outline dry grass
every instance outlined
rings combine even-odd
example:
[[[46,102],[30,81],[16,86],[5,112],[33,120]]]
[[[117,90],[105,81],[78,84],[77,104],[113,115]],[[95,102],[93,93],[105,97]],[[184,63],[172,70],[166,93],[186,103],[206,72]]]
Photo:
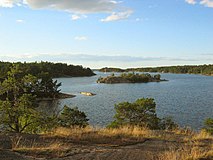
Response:
[[[100,129],[98,133],[101,135],[110,136],[116,136],[133,137],[149,137],[153,136],[153,131],[152,131],[147,128],[133,127],[127,126],[125,126],[120,128],[114,129],[107,129],[109,128]]]
[[[162,160],[200,160],[198,159],[212,160],[213,158],[213,147],[209,148],[210,149],[204,148],[202,148],[194,146],[194,147],[187,146],[179,149],[172,149],[163,153],[164,154],[160,154],[157,159]]]
[[[13,150],[18,150],[16,149],[23,150],[27,149],[36,150],[57,150],[65,146],[65,144],[61,143],[62,142],[55,140],[50,141],[52,142],[47,143],[37,142],[36,140],[32,140],[30,141],[26,139],[22,138],[21,138],[19,142],[19,140],[15,142],[14,140],[13,143]]]
[[[213,136],[203,130],[197,133],[193,132],[192,132],[186,135],[189,135],[185,137],[185,146],[178,149],[170,149],[170,150],[163,153],[164,154],[159,155],[159,160],[202,160],[213,160],[213,146],[212,144],[213,140]]]
[[[27,155],[37,157],[46,157],[46,156],[51,158],[52,157],[63,157],[70,149],[70,147],[66,144],[56,139],[54,139],[47,143],[37,139],[31,139],[29,140],[28,138],[20,136],[15,136],[11,138],[13,146],[13,151],[14,151]]]
[[[174,132],[172,133],[179,135],[183,135],[190,136],[194,134],[193,130],[189,128],[176,128],[174,129],[170,132]]]
[[[49,158],[54,157],[62,157],[68,155],[77,153],[78,154],[82,152],[82,147],[87,150],[92,148],[90,146],[117,147],[141,143],[145,142],[148,138],[151,141],[155,139],[166,145],[167,145],[170,140],[170,146],[165,146],[167,149],[163,152],[157,152],[157,159],[156,157],[153,159],[166,160],[199,160],[199,158],[206,158],[205,160],[213,159],[213,137],[204,131],[200,131],[199,133],[195,133],[186,129],[182,129],[171,131],[153,131],[146,128],[135,127],[125,126],[117,129],[101,128],[88,127],[84,128],[56,128],[53,132],[43,135],[26,135],[14,136],[12,137],[13,147],[14,150],[24,154],[33,156],[38,157],[45,157]],[[168,149],[173,146],[175,148]],[[159,149],[155,148],[156,152]]]
[[[65,128],[61,127],[57,128],[53,131],[50,133],[48,134],[56,136],[63,136],[65,137],[70,136],[68,137],[72,136],[71,137],[79,138],[83,136],[85,134],[89,134],[97,131],[98,129],[99,128],[95,128],[88,126],[89,127],[81,128],[76,127],[74,128]]]
[[[213,140],[213,136],[209,133],[204,130],[202,130],[198,133],[194,134],[194,137],[193,135],[192,140],[207,140],[205,139],[209,140]]]
[[[86,135],[87,136],[91,136],[91,133],[93,136],[93,134],[97,136],[108,136],[112,137],[116,136],[133,137],[139,137],[141,136],[146,137],[150,137],[153,133],[154,132],[146,128],[134,127],[129,126],[125,126],[123,127],[113,129],[107,128],[96,128],[92,127],[80,128],[63,128],[61,127],[56,129],[53,133],[53,135],[62,136],[71,136],[75,137],[80,138]]]
[[[60,157],[65,155],[69,152],[70,153],[76,152],[72,146],[74,144],[78,145],[81,144],[90,146],[90,144],[95,144],[103,146],[115,146],[132,144],[144,141],[144,137],[150,137],[153,133],[149,130],[145,128],[134,127],[130,127],[126,126],[118,129],[96,128],[92,127],[80,128],[63,128],[61,127],[56,129],[52,132],[45,135],[40,135],[39,138],[30,138],[27,136],[14,136],[11,138],[13,143],[13,150],[23,154],[32,155],[39,157],[39,155],[43,156],[48,155],[48,157]]]
[[[96,143],[112,143],[114,140],[116,143],[120,143],[118,141],[122,142],[124,140],[125,142],[125,139],[129,139],[137,141],[143,140],[145,138],[154,136],[154,132],[146,128],[133,127],[125,126],[126,127],[116,128],[118,129],[100,128],[87,127],[85,128],[58,128],[51,134],[54,136],[59,136],[68,137],[76,140],[77,141],[86,141]]]

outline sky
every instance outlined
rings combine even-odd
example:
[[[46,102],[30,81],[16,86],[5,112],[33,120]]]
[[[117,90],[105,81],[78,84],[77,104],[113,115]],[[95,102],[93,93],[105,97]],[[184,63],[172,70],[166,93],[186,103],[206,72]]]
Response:
[[[20,61],[24,62],[43,61],[60,62],[94,68],[109,67],[118,67],[122,68],[135,67],[150,67],[159,66],[213,64],[213,0],[0,0],[0,60],[13,62]]]

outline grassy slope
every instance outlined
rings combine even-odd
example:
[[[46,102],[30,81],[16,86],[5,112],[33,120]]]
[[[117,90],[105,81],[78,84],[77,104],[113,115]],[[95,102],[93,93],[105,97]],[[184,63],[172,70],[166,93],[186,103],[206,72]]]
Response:
[[[59,128],[51,133],[39,135],[15,134],[10,134],[13,144],[13,148],[11,153],[21,155],[30,160],[36,158],[65,160],[74,159],[86,159],[91,160],[95,159],[112,160],[118,160],[125,159],[130,160],[134,159],[161,160],[176,160],[197,159],[204,158],[207,160],[213,159],[213,137],[203,132],[197,133],[193,133],[188,130],[165,131],[152,131],[145,129],[126,127],[118,129],[102,129],[87,127],[89,128],[82,129],[74,128],[76,129]],[[33,157],[35,158],[29,158],[28,156]]]

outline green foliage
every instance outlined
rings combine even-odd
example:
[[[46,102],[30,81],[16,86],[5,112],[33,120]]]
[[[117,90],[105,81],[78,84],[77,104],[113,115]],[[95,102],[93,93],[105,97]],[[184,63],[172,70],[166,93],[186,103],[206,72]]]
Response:
[[[127,102],[123,102],[115,105],[115,107],[116,113],[114,117],[115,119],[112,123],[107,126],[110,128],[116,128],[125,125],[147,127],[150,129],[165,129],[170,130],[178,127],[172,119],[171,117],[167,117],[162,119],[158,118],[156,112],[156,104],[152,98],[141,98],[132,103]]]
[[[110,126],[130,125],[135,125],[143,127],[147,127],[151,129],[155,129],[158,128],[159,120],[159,119],[156,114],[156,105],[154,101],[154,99],[150,98],[141,98],[143,99],[139,99],[135,102],[131,103],[127,102],[123,102],[115,105],[116,114],[114,115],[115,120]]]
[[[162,77],[158,74],[153,76],[147,73],[145,74],[140,74],[136,73],[132,72],[134,73],[123,73],[119,76],[115,76],[113,73],[111,76],[104,77],[106,78],[99,77],[97,81],[97,83],[111,83],[109,84],[116,83],[139,83],[156,82],[165,81],[167,80],[163,80],[159,79]]]
[[[213,66],[212,64],[210,65],[193,65],[177,66],[161,67],[145,68],[140,68],[128,69],[125,71],[130,71],[147,72],[155,72],[172,73],[178,73],[187,74],[185,73],[194,74],[200,74],[209,75],[213,75]]]
[[[36,121],[25,130],[25,132],[30,133],[36,133],[49,132],[56,128],[58,125],[58,118],[57,114],[50,115],[44,114],[46,113],[41,113],[39,116],[38,120]]]
[[[53,81],[50,75],[46,73],[43,73],[40,80],[36,77],[29,74],[24,76],[24,72],[21,70],[19,65],[13,65],[10,71],[8,71],[6,79],[0,83],[0,123],[3,127],[4,130],[16,132],[21,133],[21,132],[30,133],[38,133],[42,132],[49,131],[60,125],[65,127],[76,126],[84,127],[88,124],[87,120],[85,113],[80,111],[76,108],[71,109],[66,106],[59,117],[57,114],[49,116],[36,110],[37,104],[36,97],[55,97],[61,91],[57,89],[61,86],[61,83],[57,83],[57,81]]]
[[[161,75],[159,74],[155,75],[154,74],[154,79],[159,80],[161,79]]]
[[[213,134],[213,119],[211,118],[209,118],[205,120],[204,125],[205,125],[204,129],[211,134]]]
[[[145,83],[147,82],[158,81],[162,80],[160,78],[161,76],[159,74],[152,76],[149,74],[148,73],[144,74],[140,74],[136,73],[136,75],[133,71],[133,73],[123,73],[119,76],[121,77],[128,80],[133,83],[143,82]]]
[[[77,107],[73,108],[69,108],[69,107],[65,105],[61,114],[59,117],[59,125],[63,127],[74,127],[72,126],[86,127],[88,125],[88,121],[87,117],[85,113],[81,111],[79,111]]]
[[[178,128],[178,125],[173,121],[172,117],[165,117],[161,119],[159,126],[160,129],[167,130],[172,130]]]
[[[139,68],[131,68],[127,69],[111,68],[103,68],[98,71],[105,72],[105,71],[109,72],[127,72],[131,71],[140,72],[155,72],[172,73],[178,73],[187,74],[185,73],[194,74],[200,74],[209,75],[213,75],[213,65],[211,64],[207,65],[194,65],[176,66],[161,67],[157,67]]]
[[[124,73],[120,75],[121,77],[128,80],[133,83],[142,82],[149,82],[150,80],[150,78],[151,76],[147,74],[142,74],[138,75],[140,74],[130,73]]]
[[[106,67],[101,69],[98,71],[103,72],[125,72],[125,70],[124,69],[116,68],[110,68]]]
[[[8,73],[7,77],[0,85],[1,90],[0,95],[2,96],[0,102],[0,111],[1,113],[0,124],[2,124],[5,130],[13,131],[18,132],[23,132],[30,126],[35,122],[38,121],[39,116],[39,112],[38,112],[34,109],[36,105],[35,100],[35,96],[31,96],[33,95],[25,92],[30,85],[30,81],[26,81],[26,79],[30,79],[25,76],[23,77],[22,73],[18,65],[14,65]],[[27,86],[25,82],[29,82],[27,84]]]
[[[36,93],[37,97],[46,97],[57,98],[57,97],[59,94],[60,90],[59,88],[62,84],[57,82],[57,80],[54,81],[50,75],[51,74],[47,73],[42,72],[41,76],[41,80],[38,83]]]
[[[4,100],[7,96],[9,99],[13,99],[16,95],[20,94],[20,95],[25,93],[28,94],[32,94],[32,95],[37,97],[38,98],[58,98],[60,90],[59,88],[61,85],[61,83],[58,83],[57,80],[53,80],[49,73],[43,72],[40,75],[40,79],[30,74],[25,74],[21,67],[18,65],[13,65],[10,71],[8,71],[7,75],[6,80],[2,81],[1,86],[0,95],[1,93],[0,99]]]
[[[91,69],[89,68],[84,68],[81,66],[68,65],[63,63],[59,63],[43,62],[23,63],[19,62],[15,63],[5,62],[0,62],[0,80],[3,80],[7,75],[7,73],[13,65],[13,64],[18,65],[20,66],[21,70],[23,70],[25,75],[29,74],[40,77],[41,73],[43,72],[47,72],[51,75],[50,76],[55,78],[60,77],[76,77],[87,76],[91,76],[95,75]]]

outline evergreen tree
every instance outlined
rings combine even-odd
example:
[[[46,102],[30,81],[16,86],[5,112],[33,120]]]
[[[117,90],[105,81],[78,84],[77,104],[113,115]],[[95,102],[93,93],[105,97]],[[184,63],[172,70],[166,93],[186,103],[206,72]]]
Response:
[[[135,125],[143,127],[147,127],[151,129],[157,129],[159,126],[160,119],[157,117],[156,112],[156,105],[153,98],[142,98],[140,99],[139,99],[135,102],[131,103],[127,102],[123,102],[115,105],[116,114],[114,115],[115,121],[109,126],[114,127],[118,127],[124,125]]]
[[[3,98],[0,101],[0,109],[1,115],[0,120],[0,124],[2,124],[5,130],[13,131],[18,132],[24,132],[28,127],[32,125],[36,122],[38,121],[40,113],[34,109],[36,105],[35,100],[35,96],[32,96],[32,94],[27,93],[28,87],[31,87],[30,84],[33,84],[34,77],[29,78],[29,76],[23,76],[23,71],[22,73],[18,65],[14,65],[8,73],[7,77],[0,85],[1,90],[0,94]],[[32,82],[29,82],[31,78]]]
[[[75,127],[73,126],[86,127],[88,125],[88,121],[87,117],[85,113],[81,111],[79,111],[77,107],[73,108],[69,108],[69,107],[65,105],[61,114],[59,117],[59,125],[65,127]]]

